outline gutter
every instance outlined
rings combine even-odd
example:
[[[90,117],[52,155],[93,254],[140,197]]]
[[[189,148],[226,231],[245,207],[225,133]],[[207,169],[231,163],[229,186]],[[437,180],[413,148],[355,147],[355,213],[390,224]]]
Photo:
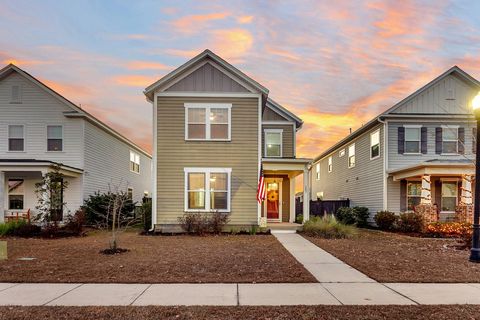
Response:
[[[388,177],[387,173],[388,161],[388,122],[384,120],[381,119],[381,117],[377,117],[377,122],[382,123],[384,128],[383,133],[383,149],[384,153],[383,162],[383,168],[382,172],[383,180],[383,210],[387,210],[388,202],[387,181]]]

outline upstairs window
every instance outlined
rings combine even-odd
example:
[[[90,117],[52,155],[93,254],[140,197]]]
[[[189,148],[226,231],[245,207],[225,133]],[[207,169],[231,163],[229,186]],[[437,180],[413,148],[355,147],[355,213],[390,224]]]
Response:
[[[405,127],[405,153],[409,153],[413,154],[420,153],[421,149],[420,142],[421,144],[421,127]]]
[[[320,180],[320,163],[317,163],[316,166],[316,179],[317,181]]]
[[[187,140],[208,140],[229,141],[231,138],[231,104],[205,104],[197,103],[193,104],[187,103],[185,106],[186,113],[185,138]]]
[[[24,125],[9,125],[8,128],[8,150],[11,151],[25,151]]]
[[[281,157],[282,155],[282,138],[283,130],[279,129],[265,129],[265,156],[268,157]]]
[[[379,130],[377,130],[370,135],[370,158],[373,159],[374,159],[380,156],[380,134]]]
[[[343,157],[345,154],[345,149],[341,149],[339,152],[339,157]]]
[[[141,172],[140,171],[140,158],[139,154],[134,152],[130,151],[130,171],[137,173]]]
[[[330,174],[333,170],[333,160],[331,155],[328,159],[328,171]]]
[[[458,127],[443,127],[442,130],[442,153],[449,154],[457,154],[458,152]]]
[[[22,101],[22,90],[20,85],[13,85],[11,88],[11,97],[10,102],[13,103],[21,103]]]
[[[51,125],[47,126],[47,151],[63,151],[63,126],[59,125]]]
[[[348,147],[348,167],[351,168],[355,167],[356,162],[355,155],[355,144],[353,144]]]

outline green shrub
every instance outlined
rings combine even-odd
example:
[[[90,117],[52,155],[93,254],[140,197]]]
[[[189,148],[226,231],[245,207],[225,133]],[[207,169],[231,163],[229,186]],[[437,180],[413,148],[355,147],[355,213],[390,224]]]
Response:
[[[303,214],[298,214],[296,217],[295,222],[301,224],[303,223]]]
[[[359,207],[357,206],[353,208],[353,212],[355,217],[356,226],[359,227],[368,227],[369,223],[368,222],[369,215],[369,211],[367,207]]]
[[[344,224],[340,222],[336,219],[334,215],[326,215],[322,217],[311,217],[311,219],[305,223],[303,227],[303,231],[306,235],[320,237],[330,239],[349,238],[357,234],[357,229],[353,226]]]
[[[374,219],[379,229],[384,230],[393,230],[395,226],[395,224],[398,218],[395,213],[388,211],[379,211],[374,217]]]
[[[424,223],[422,215],[419,214],[414,212],[407,212],[400,214],[398,221],[398,227],[400,231],[410,233],[415,233],[422,232]]]
[[[0,236],[8,236],[29,237],[39,235],[41,230],[40,226],[35,225],[31,224],[24,220],[20,220],[18,221],[11,221],[4,223],[0,223]]]
[[[20,221],[10,221],[3,223],[0,224],[0,236],[3,236],[12,235],[13,231],[23,225],[27,224],[27,222],[23,220],[18,220]]]
[[[152,203],[151,199],[146,199],[142,204],[140,208],[140,212],[143,224],[143,231],[147,232],[148,231],[152,228]]]
[[[111,225],[112,221],[108,211],[109,206],[114,202],[114,197],[118,195],[110,192],[104,193],[95,192],[94,194],[89,196],[89,198],[84,201],[82,208],[85,212],[86,218],[86,223],[90,225],[96,226],[102,228],[106,228]],[[117,217],[117,220],[121,221],[126,220],[127,217],[133,217],[136,202],[129,200],[125,202],[120,213],[121,217]],[[119,194],[124,195],[124,191]]]
[[[337,219],[341,222],[348,225],[354,224],[356,223],[356,219],[355,214],[353,208],[347,207],[341,207],[337,210],[336,215]]]

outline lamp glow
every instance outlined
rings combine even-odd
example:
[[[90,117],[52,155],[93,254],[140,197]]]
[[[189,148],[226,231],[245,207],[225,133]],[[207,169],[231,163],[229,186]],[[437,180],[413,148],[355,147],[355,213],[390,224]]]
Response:
[[[480,109],[480,92],[473,98],[472,103],[473,110],[476,110]]]

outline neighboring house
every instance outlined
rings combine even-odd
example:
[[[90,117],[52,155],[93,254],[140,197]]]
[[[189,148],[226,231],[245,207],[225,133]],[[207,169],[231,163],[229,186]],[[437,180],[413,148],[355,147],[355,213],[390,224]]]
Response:
[[[62,196],[66,204],[61,213],[63,218],[69,213],[73,213],[82,205],[83,200],[97,191],[107,192],[110,186],[114,188],[120,186],[123,191],[131,193],[134,201],[140,201],[145,193],[150,193],[151,183],[151,156],[136,145],[26,72],[11,64],[0,70],[0,222],[5,216],[10,216],[29,211],[34,215],[37,204],[37,197],[35,193],[35,184],[41,181],[43,175],[52,170],[53,163],[59,165],[69,185]]]
[[[230,213],[230,225],[247,227],[258,224],[266,218],[270,222],[295,222],[295,177],[308,171],[307,166],[310,160],[296,158],[296,132],[303,124],[302,120],[269,98],[267,89],[210,51],[206,50],[148,87],[144,93],[153,106],[154,164],[154,175],[152,223],[157,231],[170,231],[179,230],[179,218],[187,212],[209,212],[216,211]],[[266,178],[267,192],[266,205],[262,206],[256,201],[257,187],[261,167]]]
[[[438,209],[441,221],[453,216],[458,205],[472,203],[472,187],[474,150],[475,122],[472,113],[471,101],[480,89],[480,83],[462,70],[455,66],[337,143],[314,159],[311,168],[311,194],[314,199],[318,198],[329,200],[349,198],[352,206],[364,206],[369,208],[371,218],[380,210],[389,210],[397,213],[414,210],[419,203],[433,205]]]

